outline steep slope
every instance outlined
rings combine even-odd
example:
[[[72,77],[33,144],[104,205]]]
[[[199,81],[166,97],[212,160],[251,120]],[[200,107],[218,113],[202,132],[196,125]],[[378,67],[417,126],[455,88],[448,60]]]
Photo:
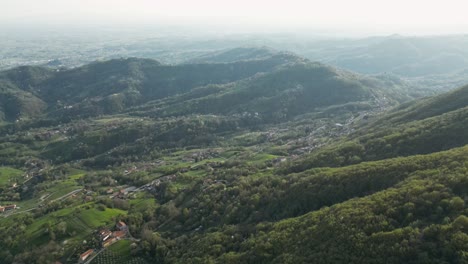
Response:
[[[409,102],[400,106],[392,111],[391,113],[387,114],[385,118],[375,122],[374,126],[384,123],[390,123],[393,125],[411,121],[420,120],[438,115],[466,107],[468,104],[468,85],[447,93],[441,94],[441,95],[419,100],[415,102]]]
[[[267,120],[285,119],[326,107],[357,104],[357,108],[385,107],[408,98],[399,83],[368,78],[317,63],[313,63],[291,54],[260,50],[227,50],[230,55],[240,53],[248,59],[252,52],[261,54],[250,59],[223,63],[209,63],[174,65],[163,65],[156,61],[145,59],[119,59],[94,63],[73,69],[53,71],[37,67],[24,67],[11,70],[0,75],[0,81],[12,91],[19,90],[23,93],[29,93],[34,100],[46,102],[49,116],[63,118],[78,116],[94,116],[102,114],[115,114],[126,110],[131,107],[153,101],[146,108],[158,107],[157,116],[180,115],[191,113],[210,114],[214,113],[227,115],[249,113],[258,115]],[[42,103],[38,114],[42,113],[45,107]],[[24,105],[36,105],[40,103],[30,103]]]
[[[309,58],[361,73],[370,74],[389,72],[405,77],[417,77],[441,74],[448,74],[468,68],[468,54],[465,49],[468,45],[468,39],[466,35],[442,36],[408,37],[396,35],[384,37],[374,37],[358,40],[342,40],[316,41],[305,47],[297,47],[291,48],[296,52]]]
[[[188,91],[195,87],[210,84],[219,84],[231,82],[246,78],[261,72],[268,72],[281,65],[302,60],[296,56],[281,54],[275,54],[263,59],[223,64],[162,65],[156,61],[145,59],[118,59],[109,61],[92,63],[75,69],[51,71],[47,69],[38,67],[23,67],[7,71],[0,75],[0,82],[11,90],[20,90],[30,93],[48,104],[49,112],[56,116],[93,115],[107,113],[116,113],[130,106]]]
[[[428,263],[462,263],[466,261],[468,217],[463,199],[467,194],[467,169],[452,164],[467,162],[467,147],[443,153],[362,164],[356,172],[356,166],[329,171],[304,173],[296,179],[259,179],[254,183],[229,186],[224,190],[213,190],[200,202],[216,211],[222,208],[229,209],[210,216],[217,218],[213,222],[205,216],[202,221],[205,225],[219,221],[225,217],[229,217],[228,225],[217,228],[208,227],[203,231],[196,232],[188,238],[167,239],[166,244],[175,243],[167,260],[172,263],[182,263],[189,259],[201,262],[230,263]],[[313,210],[301,216],[274,222],[260,222],[264,219],[288,212],[302,213]],[[189,216],[199,214],[202,210],[192,210]],[[287,204],[283,204],[285,195],[290,197]],[[223,202],[230,204],[225,207],[215,205]],[[247,225],[248,221],[259,223],[253,226]],[[225,201],[227,195],[236,201]],[[270,205],[273,211],[265,212]],[[349,177],[345,171],[354,172]],[[214,247],[218,250],[207,250]],[[244,218],[250,214],[252,218]],[[251,212],[248,205],[253,207]]]
[[[244,80],[222,85],[211,85],[195,89],[180,95],[151,103],[138,109],[139,112],[148,109],[158,109],[152,112],[154,116],[179,116],[193,113],[204,114],[240,115],[245,114],[254,115],[264,121],[285,120],[305,113],[322,111],[329,106],[337,108],[344,107],[359,109],[367,109],[378,107],[387,107],[405,99],[404,92],[400,91],[397,86],[393,87],[386,86],[382,81],[335,69],[319,63],[305,62],[286,65],[274,71],[249,78]]]
[[[39,67],[20,67],[16,69],[0,72],[0,121],[6,121],[11,122],[19,119],[39,116],[46,110],[47,105],[36,93],[35,87],[54,73],[51,70]]]
[[[344,140],[313,153],[305,162],[299,161],[291,167],[293,171],[299,171],[310,167],[335,166],[357,163],[361,161],[375,160],[399,156],[405,156],[430,153],[449,149],[455,147],[463,146],[468,143],[468,85],[453,91],[431,98],[423,99],[411,102],[399,107],[375,121],[367,125],[360,121],[357,131]]]
[[[188,60],[187,63],[193,64],[206,63],[229,63],[237,61],[249,60],[253,60],[264,59],[270,57],[278,52],[270,48],[266,47],[241,47],[237,48],[219,51],[213,52]]]
[[[40,116],[47,109],[47,104],[40,99],[36,97],[30,93],[21,91],[4,89],[5,87],[4,85],[0,90],[0,121],[14,122],[14,121],[23,119],[27,119]]]
[[[163,65],[151,60],[125,59],[94,63],[75,69],[52,71],[36,68],[15,69],[1,74],[2,91],[24,98],[34,98],[47,107],[39,118],[0,125],[0,205],[18,204],[18,208],[1,216],[0,223],[0,259],[6,263],[62,262],[77,263],[80,252],[101,248],[99,231],[106,228],[114,229],[117,221],[125,221],[133,238],[118,241],[119,257],[106,258],[112,249],[102,251],[94,261],[109,262],[125,259],[129,262],[178,263],[465,263],[468,242],[467,179],[468,147],[467,136],[468,112],[466,86],[451,93],[408,103],[380,116],[389,107],[406,98],[405,91],[399,89],[401,83],[389,76],[369,78],[281,53],[267,58],[214,64]],[[35,111],[20,112],[32,116]]]

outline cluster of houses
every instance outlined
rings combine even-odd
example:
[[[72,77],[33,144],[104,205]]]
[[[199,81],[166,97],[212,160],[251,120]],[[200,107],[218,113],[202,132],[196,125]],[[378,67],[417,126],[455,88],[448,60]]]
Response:
[[[48,140],[52,138],[54,136],[61,133],[61,131],[59,130],[48,130],[48,131],[37,133],[39,134],[34,135],[34,138],[37,140]]]
[[[115,192],[113,188],[110,188],[105,192],[111,196],[108,197],[112,199],[117,198],[122,199],[126,198],[129,194],[138,190],[138,188],[134,186],[130,186],[130,187],[123,188],[118,191]]]
[[[216,180],[208,178],[203,181],[203,191],[205,191],[210,188],[215,186],[222,185],[228,185],[228,182],[225,180]]]
[[[92,249],[90,249],[80,255],[79,261],[82,262],[86,261],[86,259],[95,251]]]
[[[177,176],[176,174],[171,174],[173,175],[169,175],[161,177],[139,188],[142,190],[148,191],[151,192],[156,190],[154,189],[158,187],[164,182],[171,182],[176,180]]]
[[[8,211],[17,209],[17,205],[15,204],[11,204],[13,205],[0,206],[0,213],[2,213]]]
[[[198,162],[203,160],[208,159],[219,157],[219,152],[216,150],[208,149],[210,150],[206,150],[192,153],[185,155],[182,159],[183,162]]]
[[[118,241],[125,238],[126,237],[128,232],[128,228],[125,222],[121,221],[120,221],[116,224],[114,232],[108,229],[101,229],[98,233],[98,237],[101,244],[102,248],[106,248]],[[80,263],[84,262],[94,253],[94,249],[88,249],[88,250],[81,254],[80,253],[79,261]]]
[[[126,237],[127,233],[127,226],[123,221],[119,221],[116,225],[117,230],[113,231],[111,231],[107,229],[102,229],[99,233],[99,237],[102,247],[106,248],[114,243],[119,240]]]
[[[135,165],[123,171],[123,174],[126,175],[136,172],[142,171],[146,171],[150,169],[155,166],[159,166],[165,164],[165,161],[161,160],[156,160],[156,161],[149,163],[145,163],[139,164],[139,168]]]

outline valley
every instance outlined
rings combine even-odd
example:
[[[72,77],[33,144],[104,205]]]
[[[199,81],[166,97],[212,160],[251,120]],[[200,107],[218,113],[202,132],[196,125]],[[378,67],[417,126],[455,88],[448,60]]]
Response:
[[[53,68],[41,66],[23,66],[0,71],[0,206],[16,205],[15,209],[0,213],[0,260],[8,263],[173,263],[466,263],[468,254],[468,85],[439,90],[430,88],[415,94],[413,85],[399,78],[361,74],[313,61],[292,53],[263,48],[253,49],[237,48],[229,51],[199,54],[181,64],[168,64],[151,59],[123,58],[94,62],[71,68]],[[112,234],[113,244],[106,244],[101,234],[122,231],[120,222],[125,223],[125,233]]]

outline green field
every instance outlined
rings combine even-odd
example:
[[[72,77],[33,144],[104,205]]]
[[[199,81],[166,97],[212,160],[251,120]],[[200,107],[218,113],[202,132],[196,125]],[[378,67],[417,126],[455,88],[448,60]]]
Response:
[[[121,240],[119,241],[118,241],[109,247],[108,249],[112,251],[116,254],[122,256],[122,258],[129,257],[130,255],[130,249],[131,241],[127,240]]]
[[[72,169],[69,173],[70,173],[69,179],[72,180],[77,180],[83,177],[86,173],[85,171],[76,169]]]
[[[112,226],[117,216],[126,214],[126,211],[116,209],[106,208],[103,212],[95,208],[93,203],[88,204],[82,205],[75,207],[62,209],[39,218],[26,229],[26,233],[31,242],[35,244],[40,244],[47,241],[48,237],[46,230],[46,226],[51,226],[53,230],[58,225],[63,222],[67,225],[67,233],[73,237],[73,240],[81,240],[101,226]],[[88,209],[89,205],[92,207]],[[67,238],[68,236],[63,237]]]
[[[77,184],[76,181],[72,180],[66,180],[64,181],[56,181],[53,186],[45,191],[45,193],[50,193],[51,195],[46,199],[49,201],[59,198],[75,190],[83,188]]]
[[[0,185],[5,185],[11,183],[9,182],[11,178],[22,176],[23,172],[23,171],[14,168],[8,167],[0,167]]]
[[[150,206],[155,206],[156,204],[156,200],[153,198],[148,198],[140,197],[142,198],[133,199],[129,201],[130,205],[138,210],[144,210],[144,209],[149,207]]]
[[[90,264],[144,264],[149,263],[142,258],[131,256],[131,246],[132,242],[128,240],[120,240],[112,245],[106,250],[97,256]]]
[[[101,211],[95,208],[90,208],[92,209],[85,210],[80,213],[78,217],[82,222],[90,228],[96,228],[100,226],[107,225],[111,225],[115,220],[113,219],[119,215],[124,215],[128,212],[118,209],[116,209],[106,208],[105,211]]]

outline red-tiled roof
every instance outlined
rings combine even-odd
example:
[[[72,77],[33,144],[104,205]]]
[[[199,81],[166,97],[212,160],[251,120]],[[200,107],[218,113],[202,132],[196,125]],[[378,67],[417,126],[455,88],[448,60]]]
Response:
[[[108,230],[103,229],[105,230],[101,230],[100,233],[101,236],[105,236],[110,234],[112,232]]]
[[[103,245],[105,247],[107,247],[111,245],[115,240],[115,238],[111,239],[109,239],[104,242]]]
[[[83,260],[84,260],[95,251],[92,249],[91,249],[87,250],[87,251],[80,255],[80,259]]]
[[[125,236],[126,234],[126,232],[124,231],[114,231],[112,235],[115,237],[121,238]]]

